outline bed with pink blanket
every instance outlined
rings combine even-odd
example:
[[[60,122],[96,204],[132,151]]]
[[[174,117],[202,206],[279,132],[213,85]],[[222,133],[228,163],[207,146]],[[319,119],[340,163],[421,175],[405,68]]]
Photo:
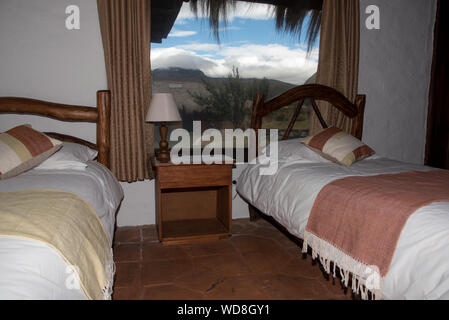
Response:
[[[390,299],[449,299],[449,197],[447,188],[436,194],[432,186],[423,186],[435,195],[436,201],[428,201],[426,196],[419,197],[420,193],[413,194],[414,184],[406,184],[412,175],[430,174],[430,179],[438,179],[449,188],[449,179],[448,172],[373,156],[356,163],[350,167],[342,166],[322,158],[296,140],[279,142],[278,172],[273,175],[260,175],[259,171],[263,164],[248,165],[239,178],[237,186],[238,193],[250,204],[267,215],[273,218],[293,235],[304,240],[304,249],[312,248],[314,258],[318,258],[326,271],[341,277],[344,283],[366,298],[370,292],[375,294],[375,298]],[[378,194],[368,197],[373,189],[368,188],[364,190],[361,186],[366,186],[360,178],[375,178],[370,183],[390,176],[400,180],[406,192],[394,192],[394,184],[380,196],[382,189],[377,186]],[[410,210],[405,215],[399,216],[393,215],[398,211],[396,193],[410,200]],[[397,238],[389,242],[383,241],[382,229],[396,229]],[[320,206],[328,206],[333,205],[335,211],[323,210],[330,215],[322,217],[316,216],[314,211]],[[376,263],[380,260],[366,260],[366,255],[371,258],[376,250],[380,250],[387,263]],[[369,206],[383,209],[375,218],[368,218],[366,210]],[[357,190],[367,200],[350,204],[355,195],[350,190]],[[355,224],[356,215],[350,215],[340,208],[346,208],[356,213],[363,222]],[[331,197],[332,201],[327,203],[323,197]],[[392,244],[392,248],[384,248],[388,243]],[[342,215],[331,215],[341,210]],[[331,188],[331,192],[324,192],[326,188]],[[367,206],[357,207],[365,202]],[[350,275],[354,280],[349,283]],[[377,203],[371,200],[378,199]]]
[[[362,140],[366,96],[358,94],[353,102],[333,88],[320,85],[304,85],[292,89],[269,101],[261,94],[256,94],[254,100],[251,127],[257,130],[262,129],[263,118],[282,108],[296,104],[296,109],[278,147],[278,156],[271,159],[270,167],[278,167],[273,175],[260,174],[267,169],[267,161],[256,161],[245,169],[238,180],[237,191],[250,205],[250,215],[257,211],[271,217],[293,235],[303,240],[303,252],[311,249],[313,258],[319,259],[324,268],[328,273],[341,278],[343,283],[363,298],[390,299],[449,299],[449,172],[424,166],[395,161],[373,155],[349,166],[335,163],[322,157],[323,153],[313,151],[296,139],[287,140],[291,135],[306,100],[324,129],[328,127],[315,100],[328,102],[352,121],[348,131],[352,136]],[[266,155],[261,154],[258,160]]]

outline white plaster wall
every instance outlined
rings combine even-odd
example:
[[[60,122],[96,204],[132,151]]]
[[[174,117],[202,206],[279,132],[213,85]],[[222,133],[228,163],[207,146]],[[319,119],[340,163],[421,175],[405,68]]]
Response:
[[[107,83],[103,50],[95,0],[0,0],[0,96],[20,96],[70,104],[96,106],[96,90],[107,89]],[[126,195],[117,218],[117,225],[123,226],[155,224],[154,180],[134,183],[121,183]],[[0,133],[20,124],[29,123],[37,129],[64,133],[77,136],[95,143],[95,128],[94,124],[76,123],[67,123],[36,116],[0,115]],[[65,10],[68,5],[78,5],[81,13],[81,30],[68,31],[65,27],[66,14]],[[240,198],[235,198],[234,205],[235,217],[248,216],[246,205]]]
[[[426,133],[427,104],[433,44],[433,29],[435,18],[436,0],[361,0],[361,40],[360,63],[359,92],[367,94],[364,140],[376,149],[379,154],[395,159],[417,163],[423,163]],[[118,220],[118,225],[133,225],[154,223],[155,212],[154,201],[154,182],[145,182],[128,185],[127,199],[122,208],[123,213]],[[379,6],[381,11],[381,30],[370,31],[365,28],[365,7],[373,4]],[[238,196],[233,187],[233,219],[248,217],[247,204]],[[233,172],[233,178],[237,179],[245,166],[238,166]]]
[[[96,91],[107,88],[106,74],[96,5],[96,1],[88,0],[1,0],[0,8],[0,96],[22,96],[64,103],[96,106]],[[18,124],[26,122],[39,129],[77,135],[91,141],[95,141],[95,128],[94,124],[70,123],[65,123],[40,117],[9,115],[0,115],[0,130],[4,131]],[[81,30],[68,31],[65,27],[66,14],[65,10],[68,5],[79,5],[81,12]]]
[[[359,91],[367,94],[367,105],[364,140],[375,148],[380,154],[401,160],[422,163],[424,157],[428,88],[432,52],[433,28],[435,12],[435,0],[361,0],[362,15],[360,72]],[[24,96],[64,103],[95,106],[95,91],[107,88],[104,59],[95,0],[0,0],[0,96]],[[125,193],[125,198],[117,219],[118,226],[153,224],[155,219],[154,181],[131,183],[122,183]],[[95,128],[92,124],[62,123],[45,118],[8,115],[0,115],[0,132],[22,123],[31,123],[35,128],[75,135],[95,142]],[[364,9],[371,4],[377,4],[381,10],[381,31],[369,31],[364,28]],[[74,4],[81,8],[81,31],[69,31],[65,29],[65,7]],[[248,217],[247,204],[237,195],[233,202],[233,218]],[[232,172],[235,180],[245,166],[239,166]]]
[[[125,191],[125,200],[123,203],[118,216],[117,221],[118,226],[131,226],[151,224],[155,224],[155,185],[154,181],[146,181],[129,184],[127,183],[121,183]],[[249,217],[248,205],[241,198],[236,191],[234,184],[232,195],[233,199],[232,204],[232,219],[245,218]],[[236,180],[247,165],[238,165],[233,171],[233,179]]]
[[[378,154],[399,160],[420,164],[424,162],[428,100],[433,47],[433,33],[436,10],[436,0],[361,0],[361,34],[359,92],[367,95],[364,132],[364,141],[375,149]],[[365,26],[366,15],[365,10],[368,5],[377,5],[380,9],[381,21],[380,30],[368,30]]]
[[[233,219],[246,218],[250,217],[249,216],[248,204],[240,197],[236,191],[236,187],[237,186],[233,185],[233,190],[232,213]],[[234,170],[233,171],[233,180],[237,180],[240,175],[246,167],[248,165],[242,164],[238,164]]]
[[[96,106],[96,90],[107,89],[107,83],[103,51],[96,4],[95,0],[0,0],[0,96],[20,96],[70,104]],[[133,184],[122,183],[125,193],[125,198],[117,219],[119,225],[137,225],[154,223],[154,182],[147,181]],[[96,138],[95,125],[83,123],[69,123],[36,116],[0,115],[0,133],[20,124],[29,123],[37,129],[70,134],[94,142]],[[68,31],[65,27],[66,14],[65,10],[68,5],[78,5],[80,9],[81,30]]]
[[[395,159],[416,163],[423,163],[426,137],[426,123],[433,44],[433,32],[436,9],[436,0],[361,0],[361,34],[359,92],[367,95],[365,122],[364,141],[373,147],[379,154]],[[154,199],[146,196],[154,194],[154,184],[151,182],[131,188],[133,192],[128,193],[135,199],[125,204],[126,211],[141,212],[140,215],[128,212],[127,216],[119,220],[119,224],[125,224],[154,223]],[[365,7],[373,4],[379,6],[381,13],[381,30],[368,30],[364,27],[366,18]],[[233,219],[248,217],[247,204],[238,196],[233,187]],[[233,179],[237,179],[245,166],[240,165],[233,172]],[[144,207],[147,213],[142,212]]]
[[[154,181],[146,181],[130,183],[121,183],[125,193],[125,197],[117,217],[117,226],[134,226],[155,224],[155,185]]]

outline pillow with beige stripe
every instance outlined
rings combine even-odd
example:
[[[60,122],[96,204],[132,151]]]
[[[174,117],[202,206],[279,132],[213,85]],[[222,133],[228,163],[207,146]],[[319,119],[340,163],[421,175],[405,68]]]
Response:
[[[354,163],[365,158],[375,154],[375,151],[358,139],[336,127],[332,127],[322,131],[316,135],[305,138],[302,142],[312,150],[318,153],[324,157],[332,161],[346,166],[350,166]]]
[[[13,177],[38,165],[48,158],[62,147],[62,142],[51,138],[27,125],[22,125],[0,134],[0,179],[5,179]]]

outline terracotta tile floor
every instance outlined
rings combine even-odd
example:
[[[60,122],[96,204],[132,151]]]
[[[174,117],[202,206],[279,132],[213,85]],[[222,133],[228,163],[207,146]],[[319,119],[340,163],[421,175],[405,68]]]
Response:
[[[255,300],[278,299],[288,300],[309,299],[351,299],[351,293],[344,291],[338,280],[329,279],[321,270],[319,264],[312,262],[311,256],[303,257],[299,246],[284,235],[265,220],[251,222],[247,219],[233,220],[233,235],[230,239],[212,242],[185,245],[163,246],[158,242],[155,226],[147,226],[131,228],[120,228],[116,231],[114,249],[116,267],[116,275],[113,299],[159,299],[163,300],[178,299],[191,299],[195,300],[206,299],[240,299]]]

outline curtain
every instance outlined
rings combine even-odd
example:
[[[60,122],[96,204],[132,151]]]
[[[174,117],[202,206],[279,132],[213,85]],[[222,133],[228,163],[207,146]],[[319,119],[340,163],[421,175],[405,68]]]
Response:
[[[108,84],[111,96],[111,169],[120,181],[132,182],[153,177],[149,160],[154,152],[154,127],[144,121],[146,113],[149,107],[151,92],[150,46],[151,0],[97,0],[100,25],[105,56],[105,60]]]
[[[359,0],[324,0],[323,4],[318,69],[316,83],[335,88],[344,94],[350,101],[354,102],[358,91],[359,49],[360,27],[359,14]],[[319,108],[326,122],[330,126],[336,126],[344,130],[349,133],[351,133],[352,120],[347,117],[337,109],[324,102],[318,102]],[[310,120],[310,134],[315,134],[322,130],[320,123],[313,111]]]

